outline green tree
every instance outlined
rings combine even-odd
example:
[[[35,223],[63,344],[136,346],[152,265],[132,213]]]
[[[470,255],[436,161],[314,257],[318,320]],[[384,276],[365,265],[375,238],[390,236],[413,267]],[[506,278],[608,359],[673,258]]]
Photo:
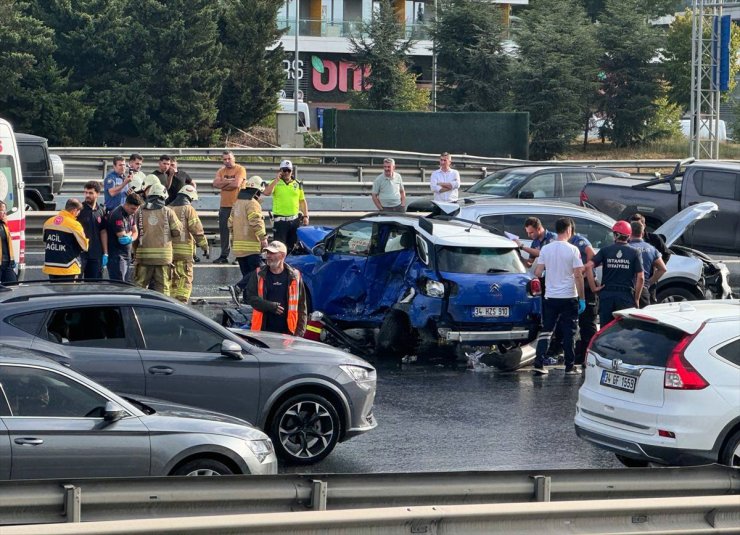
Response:
[[[91,110],[81,103],[82,93],[77,91],[69,91],[68,79],[57,65],[52,56],[56,48],[53,31],[33,15],[28,2],[15,2],[11,0],[0,0],[0,81],[0,105],[4,116],[12,121],[16,129],[37,133],[48,137],[52,143],[71,143],[84,134]]]
[[[372,22],[361,24],[360,35],[350,37],[350,47],[355,56],[358,65],[370,67],[370,73],[363,81],[363,89],[366,93],[367,108],[381,110],[399,109],[406,74],[407,54],[412,45],[412,41],[404,39],[404,28],[398,21],[389,0],[380,0],[378,10],[374,12]]]
[[[127,29],[135,38],[134,42],[140,52],[130,58],[122,58],[123,70],[138,73],[139,79],[133,79],[127,84],[126,92],[134,97],[121,110],[123,117],[130,117],[137,135],[150,143],[162,146],[200,145],[207,146],[212,142],[218,109],[217,104],[225,72],[221,58],[221,45],[218,41],[218,16],[217,5],[209,0],[170,0],[166,3],[155,0],[130,0],[128,4],[132,19]]]
[[[498,6],[476,0],[449,0],[441,5],[437,21],[433,30],[438,69],[438,102],[446,111],[498,111],[508,108],[510,85],[510,59],[501,44],[504,36],[501,11]]]
[[[648,121],[644,138],[647,141],[651,141],[670,138],[681,139],[682,135],[680,123],[682,114],[682,110],[680,106],[670,101],[667,95],[668,92],[667,83],[661,84],[660,95],[655,102],[656,112],[652,118]]]
[[[611,124],[611,138],[616,146],[626,146],[638,143],[644,138],[647,123],[654,117],[656,110],[655,102],[660,92],[659,67],[653,60],[661,43],[658,30],[648,24],[648,18],[641,4],[641,0],[607,0],[604,19],[599,28],[599,36],[601,44],[606,52],[603,57],[602,64],[606,77],[603,83],[603,90],[605,98],[605,113]]]
[[[416,73],[405,72],[401,80],[401,85],[398,96],[397,105],[394,109],[400,111],[428,111],[430,106],[430,90],[426,89],[418,88],[416,82],[419,76]],[[354,91],[349,94],[349,104],[352,109],[370,109],[367,92]]]
[[[589,105],[597,91],[600,53],[594,25],[589,21],[583,8],[573,0],[539,0],[522,16],[522,26],[516,38],[519,45],[519,59],[515,65],[514,96],[515,110],[528,111],[530,116],[530,156],[535,159],[549,159],[565,150],[582,128],[584,116],[590,115]]]
[[[689,110],[691,95],[692,45],[692,16],[690,11],[686,11],[683,15],[678,16],[667,32],[665,48],[663,52],[665,59],[663,63],[663,75],[670,85],[668,95],[671,101],[681,106],[684,111]],[[740,28],[735,24],[731,24],[730,57],[735,59],[740,52]],[[740,65],[735,61],[730,61],[730,86],[728,92],[723,93],[722,98],[726,101],[735,89],[737,75],[740,71]],[[705,37],[710,38],[711,28],[707,27],[705,31]],[[706,88],[710,81],[706,79]]]
[[[226,127],[246,129],[258,123],[275,111],[279,92],[283,85],[285,77],[282,67],[284,51],[278,40],[285,31],[277,28],[277,14],[279,7],[285,3],[281,0],[226,0],[219,23],[220,40],[224,47],[222,56],[229,71],[224,83],[219,102],[218,123]]]
[[[686,3],[680,0],[640,0],[639,6],[642,11],[652,17],[656,17],[668,14],[672,14],[681,9]],[[607,0],[580,0],[586,9],[589,16],[594,20],[602,20],[605,14]]]

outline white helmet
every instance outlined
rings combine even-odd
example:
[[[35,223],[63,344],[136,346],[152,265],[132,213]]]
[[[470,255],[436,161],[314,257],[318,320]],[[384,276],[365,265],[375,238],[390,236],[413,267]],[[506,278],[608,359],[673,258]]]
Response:
[[[158,180],[156,184],[152,184],[147,194],[147,197],[155,196],[156,197],[166,198],[168,194],[166,189]]]
[[[157,184],[162,185],[160,180],[157,176],[153,174],[150,174],[145,177],[142,188],[145,189],[152,186]]]
[[[140,174],[135,174],[129,184],[129,188],[133,189],[136,192],[143,190],[144,186],[144,182]]]
[[[254,175],[246,180],[244,187],[245,189],[249,188],[253,189],[257,189],[258,191],[263,192],[265,188],[265,184],[263,180],[260,176]]]
[[[198,200],[198,196],[197,191],[195,185],[191,184],[187,184],[181,188],[178,192],[178,194],[183,194],[190,198],[191,201],[195,201]]]

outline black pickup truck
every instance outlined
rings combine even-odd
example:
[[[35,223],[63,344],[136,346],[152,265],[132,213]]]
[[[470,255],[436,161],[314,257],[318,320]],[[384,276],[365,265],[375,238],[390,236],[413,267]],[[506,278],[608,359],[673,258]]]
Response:
[[[733,251],[740,250],[740,163],[725,161],[696,161],[692,158],[679,162],[669,176],[652,179],[611,177],[588,183],[581,192],[581,205],[603,212],[615,219],[628,219],[635,211],[644,214],[649,228],[655,229],[681,210],[691,205],[710,200],[718,205],[719,211],[715,218],[700,220],[684,234],[683,242],[691,247]]]
[[[15,133],[18,146],[24,187],[26,210],[54,210],[56,205],[54,201],[54,195],[58,194],[62,186],[64,175],[64,168],[61,158],[49,152],[47,138],[23,133]]]

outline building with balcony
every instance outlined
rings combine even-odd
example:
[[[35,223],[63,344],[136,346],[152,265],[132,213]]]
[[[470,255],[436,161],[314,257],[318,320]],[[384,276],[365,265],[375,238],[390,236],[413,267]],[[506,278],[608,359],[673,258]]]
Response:
[[[363,21],[370,22],[380,2],[372,0],[287,0],[278,12],[278,28],[289,28],[280,40],[286,53],[284,68],[286,75],[284,90],[286,97],[293,98],[297,74],[299,88],[314,117],[311,124],[321,128],[323,108],[347,108],[348,92],[361,90],[362,74],[355,64],[351,50],[350,36],[360,36]],[[399,21],[404,24],[407,38],[413,39],[414,45],[409,55],[410,70],[421,75],[416,82],[422,86],[431,87],[433,43],[429,31],[429,25],[434,16],[435,0],[424,1],[414,0],[391,0]],[[502,15],[507,22],[512,5],[527,5],[529,0],[487,0],[503,11]],[[298,62],[295,61],[296,35],[296,5],[298,5]]]

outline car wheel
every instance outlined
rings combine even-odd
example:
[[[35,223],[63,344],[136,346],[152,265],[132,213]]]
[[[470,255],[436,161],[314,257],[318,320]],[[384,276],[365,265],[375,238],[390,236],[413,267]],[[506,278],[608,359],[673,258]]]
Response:
[[[270,434],[277,453],[284,461],[294,464],[306,465],[318,462],[324,458],[334,449],[340,436],[341,426],[338,412],[332,403],[322,396],[313,394],[299,394],[282,403],[275,413],[270,426]]]
[[[40,207],[34,200],[30,199],[26,199],[25,202],[25,211],[39,211]]]
[[[738,430],[730,437],[724,447],[723,452],[719,460],[722,464],[734,467],[740,467],[740,430]]]
[[[657,292],[657,299],[658,303],[666,303],[696,300],[696,296],[692,292],[685,288],[679,287],[668,287]]]
[[[648,467],[648,461],[639,460],[630,458],[619,454],[615,454],[616,457],[624,466],[629,467],[637,468],[642,467]]]
[[[171,474],[175,476],[213,476],[232,475],[234,472],[224,464],[216,460],[205,458],[192,460],[176,468]]]
[[[381,358],[400,358],[407,354],[411,351],[413,338],[408,318],[404,313],[391,311],[385,318],[379,330],[376,351]]]

